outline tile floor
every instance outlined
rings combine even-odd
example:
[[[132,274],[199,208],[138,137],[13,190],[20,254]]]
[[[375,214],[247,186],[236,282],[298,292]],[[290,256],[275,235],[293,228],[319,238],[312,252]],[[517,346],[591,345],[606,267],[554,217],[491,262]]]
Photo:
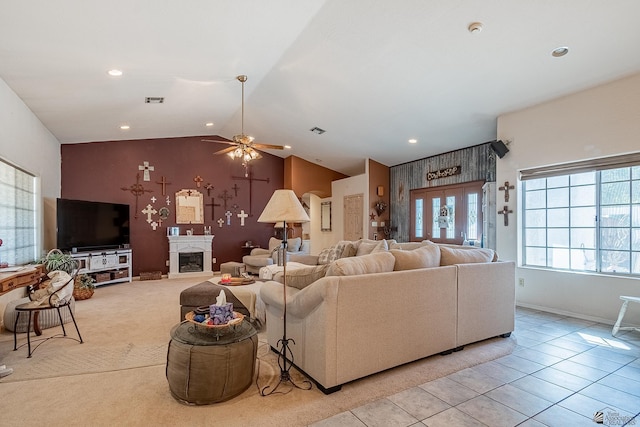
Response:
[[[524,308],[517,308],[515,335],[518,345],[512,354],[418,386],[312,424],[313,427],[344,426],[362,427],[393,426],[492,426],[585,426],[598,425],[594,420],[595,412],[602,412],[603,424],[611,426],[640,425],[640,333],[632,331],[619,332],[616,338],[611,336],[611,326]]]

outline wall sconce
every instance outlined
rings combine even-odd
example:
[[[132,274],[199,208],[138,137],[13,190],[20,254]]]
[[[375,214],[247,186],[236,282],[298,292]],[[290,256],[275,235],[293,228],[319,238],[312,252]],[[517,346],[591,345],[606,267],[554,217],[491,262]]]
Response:
[[[382,197],[384,194],[384,188],[381,184],[380,186],[377,186],[377,195],[378,197]]]

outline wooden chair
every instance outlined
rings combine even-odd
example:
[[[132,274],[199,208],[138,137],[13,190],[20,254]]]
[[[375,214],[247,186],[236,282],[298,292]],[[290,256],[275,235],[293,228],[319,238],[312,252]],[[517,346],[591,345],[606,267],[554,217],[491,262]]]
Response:
[[[83,341],[71,307],[72,295],[77,269],[69,280],[48,296],[46,302],[31,301],[27,303],[21,304],[15,307],[17,313],[14,328],[14,351],[25,345],[23,343],[19,348],[17,345],[17,327],[20,316],[20,314],[24,312],[28,313],[27,337],[28,353],[28,358],[31,358],[33,353],[38,347],[46,341],[53,338],[66,338],[74,340],[82,344]],[[35,340],[39,343],[32,349],[31,346],[31,336],[32,320],[33,318],[34,331],[38,336],[42,333],[35,327],[40,311],[56,310],[59,318],[63,333]],[[60,309],[65,307],[68,309],[78,335],[78,339],[68,336],[67,335]],[[61,300],[59,297],[67,292],[68,296]],[[31,288],[28,293],[30,300],[32,295]],[[70,287],[71,292],[66,288]]]

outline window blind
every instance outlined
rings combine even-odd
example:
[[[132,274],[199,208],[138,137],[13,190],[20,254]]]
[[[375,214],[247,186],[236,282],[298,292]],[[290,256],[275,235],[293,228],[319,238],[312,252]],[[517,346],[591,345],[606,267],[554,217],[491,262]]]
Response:
[[[543,178],[602,170],[636,166],[640,163],[640,153],[633,153],[628,154],[574,162],[536,168],[525,169],[520,171],[520,180],[524,181],[534,179]]]

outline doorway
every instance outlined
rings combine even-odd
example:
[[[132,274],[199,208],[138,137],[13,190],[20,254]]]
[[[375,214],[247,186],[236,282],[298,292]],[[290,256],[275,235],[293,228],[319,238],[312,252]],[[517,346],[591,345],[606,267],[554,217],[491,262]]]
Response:
[[[480,241],[482,237],[482,189],[483,181],[476,181],[468,183],[411,190],[410,195],[411,210],[410,233],[410,241],[430,240],[437,243],[462,244],[465,240]]]

